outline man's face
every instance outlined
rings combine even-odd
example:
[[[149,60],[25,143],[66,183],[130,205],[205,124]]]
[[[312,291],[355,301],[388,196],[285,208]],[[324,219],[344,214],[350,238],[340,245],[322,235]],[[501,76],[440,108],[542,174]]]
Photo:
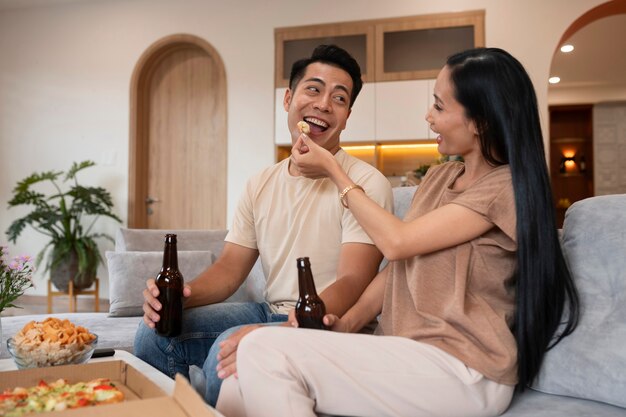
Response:
[[[292,138],[292,144],[296,141],[300,134],[297,125],[298,121],[304,120],[310,125],[309,137],[317,144],[334,153],[340,148],[339,142],[341,130],[345,129],[347,120],[350,114],[350,101],[353,85],[350,75],[345,71],[337,67],[323,63],[315,62],[308,66],[303,77],[293,90],[288,89],[285,94],[284,101],[284,107],[288,114],[288,125]]]

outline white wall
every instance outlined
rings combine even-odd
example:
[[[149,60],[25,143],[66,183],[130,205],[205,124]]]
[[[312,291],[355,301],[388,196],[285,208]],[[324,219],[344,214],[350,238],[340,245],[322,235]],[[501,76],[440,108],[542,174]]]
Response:
[[[129,81],[136,61],[149,45],[162,37],[177,33],[189,33],[207,40],[221,55],[226,67],[228,95],[228,221],[247,177],[273,162],[273,115],[274,27],[280,27],[467,10],[486,9],[486,45],[505,48],[523,62],[535,83],[544,123],[547,119],[547,81],[552,55],[562,34],[573,20],[605,0],[444,0],[436,1],[394,0],[319,0],[311,2],[280,0],[265,2],[254,0],[127,0],[105,0],[71,3],[2,11],[0,17],[0,227],[3,232],[21,213],[18,209],[6,210],[6,203],[16,182],[36,170],[65,169],[74,161],[93,158],[99,165],[84,177],[86,182],[104,186],[112,192],[118,213],[125,221],[127,214]],[[35,232],[27,232],[20,238],[12,253],[37,253],[46,240]],[[102,221],[99,228],[112,234],[117,227],[113,223]],[[44,280],[40,285],[33,293],[45,294]],[[108,286],[103,278],[102,295],[107,296]],[[99,276],[107,277],[104,268]]]
[[[593,144],[594,160],[594,191],[596,195],[620,194],[626,192],[626,166],[623,162],[626,158],[626,102],[611,102],[609,103],[598,103],[593,110],[593,130],[594,140]]]

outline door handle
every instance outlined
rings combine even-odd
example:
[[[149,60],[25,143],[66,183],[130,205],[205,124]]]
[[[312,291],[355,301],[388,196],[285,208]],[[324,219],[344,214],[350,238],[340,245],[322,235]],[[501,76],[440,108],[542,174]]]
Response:
[[[146,209],[147,215],[151,215],[155,212],[154,211],[151,206],[152,204],[161,202],[160,201],[160,199],[156,198],[148,197],[145,199]]]
[[[160,202],[160,199],[156,198],[148,197],[145,199],[145,203],[148,205],[149,205]]]

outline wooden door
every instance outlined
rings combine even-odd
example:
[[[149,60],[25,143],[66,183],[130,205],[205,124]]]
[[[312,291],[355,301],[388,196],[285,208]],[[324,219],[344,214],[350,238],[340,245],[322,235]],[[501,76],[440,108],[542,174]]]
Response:
[[[145,63],[138,78],[136,104],[136,124],[131,127],[131,181],[129,201],[129,227],[164,229],[210,229],[226,227],[226,106],[224,69],[219,56],[196,38],[181,35],[172,42],[160,46]],[[132,141],[133,127],[135,131],[134,147]]]

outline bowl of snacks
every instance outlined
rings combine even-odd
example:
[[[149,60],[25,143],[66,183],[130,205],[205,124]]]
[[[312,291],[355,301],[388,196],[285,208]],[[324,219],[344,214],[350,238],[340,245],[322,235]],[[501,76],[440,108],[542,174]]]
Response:
[[[98,340],[97,336],[81,326],[76,326],[67,319],[48,318],[41,322],[32,321],[26,324],[19,333],[7,340],[7,348],[19,369],[84,363],[90,359],[97,345]]]

